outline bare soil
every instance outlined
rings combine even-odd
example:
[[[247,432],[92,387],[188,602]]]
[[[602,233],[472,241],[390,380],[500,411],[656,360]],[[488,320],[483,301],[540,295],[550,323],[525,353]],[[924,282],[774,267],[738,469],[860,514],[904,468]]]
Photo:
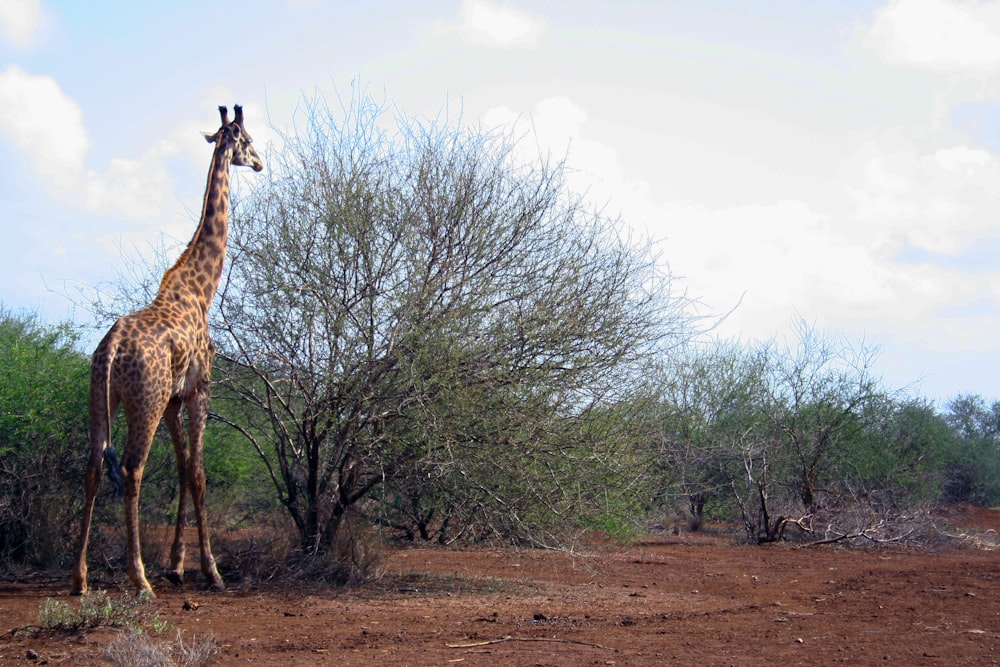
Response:
[[[210,633],[222,649],[214,664],[297,665],[557,665],[997,665],[1000,659],[1000,552],[968,548],[930,552],[908,549],[849,550],[836,547],[739,546],[729,537],[710,533],[652,537],[633,546],[598,547],[575,553],[527,550],[508,551],[431,548],[391,548],[383,558],[384,575],[377,583],[347,591],[302,586],[283,590],[239,584],[222,593],[203,593],[196,582],[177,588],[158,580],[155,611],[190,641]],[[103,628],[80,635],[32,635],[10,631],[37,623],[38,608],[48,598],[68,598],[69,574],[64,579],[0,583],[0,664],[108,665],[104,649],[119,631]],[[1000,530],[1000,512],[964,508],[957,517],[966,527]]]

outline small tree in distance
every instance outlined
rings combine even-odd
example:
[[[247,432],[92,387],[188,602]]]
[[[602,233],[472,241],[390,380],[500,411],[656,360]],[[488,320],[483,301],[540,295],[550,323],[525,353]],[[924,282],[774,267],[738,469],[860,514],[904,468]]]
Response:
[[[748,541],[762,543],[785,539],[787,531],[819,541],[898,541],[912,526],[898,520],[899,513],[941,497],[943,486],[957,479],[950,461],[956,451],[955,435],[927,402],[885,387],[873,371],[878,349],[863,342],[854,345],[842,336],[820,333],[803,321],[793,323],[795,338],[791,344],[775,341],[744,343],[721,342],[675,357],[664,367],[660,403],[660,435],[655,454],[664,479],[661,494],[666,501],[687,501],[696,525],[706,503],[715,515],[742,523]]]
[[[316,553],[331,547],[349,509],[374,496],[396,506],[430,503],[472,536],[537,541],[557,526],[567,528],[605,495],[589,484],[616,484],[633,473],[607,450],[623,444],[605,425],[586,427],[596,407],[616,402],[641,381],[643,361],[682,341],[692,324],[685,299],[673,292],[648,244],[633,244],[620,223],[594,212],[564,186],[562,162],[516,163],[512,137],[439,122],[396,118],[393,131],[381,105],[359,93],[338,118],[319,100],[306,105],[306,124],[271,161],[268,180],[243,196],[234,210],[229,263],[215,316],[215,338],[222,360],[215,376],[235,399],[216,406],[223,418],[242,429],[267,465],[281,501],[298,528],[302,548]]]

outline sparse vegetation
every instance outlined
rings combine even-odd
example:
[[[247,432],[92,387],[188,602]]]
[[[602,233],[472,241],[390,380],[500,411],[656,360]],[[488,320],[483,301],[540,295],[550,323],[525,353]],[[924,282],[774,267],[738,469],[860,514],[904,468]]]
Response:
[[[6,633],[11,637],[35,637],[49,635],[77,635],[101,628],[120,629],[119,635],[106,647],[106,655],[113,664],[120,667],[202,667],[211,663],[221,650],[213,635],[206,634],[186,642],[178,629],[174,640],[153,638],[165,634],[170,625],[160,618],[147,595],[114,597],[104,590],[96,590],[79,598],[78,606],[62,600],[49,598],[38,609],[38,625],[15,628]]]
[[[149,598],[143,594],[137,597],[113,597],[105,591],[98,590],[80,597],[79,606],[74,610],[69,603],[62,600],[47,599],[39,609],[39,627],[41,631],[65,632],[70,633],[89,630],[100,627],[121,628],[137,631],[147,630],[159,633],[167,629],[167,625],[149,605]]]
[[[385,107],[362,95],[336,115],[320,103],[307,103],[304,133],[289,140],[274,174],[236,203],[230,258],[213,324],[218,350],[214,418],[205,437],[212,525],[239,530],[217,540],[221,568],[229,581],[267,581],[293,575],[342,585],[377,580],[385,540],[559,546],[596,529],[624,542],[653,523],[697,531],[708,521],[738,526],[749,543],[799,538],[816,542],[906,541],[908,521],[941,503],[1000,504],[1000,401],[961,395],[944,407],[884,385],[876,373],[877,349],[802,325],[792,342],[732,343],[692,337],[696,319],[650,245],[630,238],[623,223],[588,208],[566,187],[559,161],[517,162],[514,139],[444,122],[385,117]],[[74,540],[83,488],[89,359],[70,326],[41,324],[34,316],[0,312],[0,574],[64,566]],[[154,526],[169,524],[177,501],[170,442],[161,436],[154,445],[144,479],[143,512]],[[76,612],[57,600],[44,610],[47,628],[123,623],[129,607],[93,596]],[[96,531],[95,547],[113,570],[123,565],[114,530]],[[119,526],[117,505],[102,501],[97,524]],[[166,557],[155,539],[148,539],[150,564]],[[144,294],[142,287],[122,282],[122,294]],[[161,272],[154,266],[143,279],[155,283]]]
[[[161,633],[168,629],[168,624],[161,619],[145,595],[137,597],[113,597],[104,590],[96,590],[79,598],[79,604],[70,604],[63,600],[48,598],[38,607],[38,624],[12,628],[4,635],[10,637],[33,637],[47,635],[80,634],[99,628],[121,629],[136,633],[143,632]]]
[[[200,637],[193,637],[189,642],[185,642],[179,629],[173,641],[156,641],[144,632],[138,631],[123,632],[107,646],[106,652],[109,659],[117,667],[203,667],[210,664],[220,652],[218,643],[213,636],[207,634]]]
[[[743,345],[721,344],[675,358],[664,370],[661,391],[651,421],[661,424],[657,439],[651,440],[660,477],[658,502],[688,510],[696,526],[702,513],[743,525],[745,539],[756,544],[796,538],[819,542],[912,542],[907,536],[926,534],[914,524],[930,505],[952,502],[993,503],[1000,499],[995,486],[1000,453],[991,412],[981,400],[956,399],[942,415],[929,403],[883,386],[874,373],[876,351],[799,324],[798,340],[787,346],[774,343]]]

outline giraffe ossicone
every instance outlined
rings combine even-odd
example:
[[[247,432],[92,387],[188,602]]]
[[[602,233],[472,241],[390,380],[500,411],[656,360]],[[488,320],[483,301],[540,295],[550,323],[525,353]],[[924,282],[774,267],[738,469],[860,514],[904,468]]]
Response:
[[[89,419],[90,454],[85,475],[85,500],[78,555],[72,575],[72,594],[87,592],[87,548],[104,459],[112,450],[111,427],[119,406],[124,409],[128,436],[118,466],[124,501],[128,558],[127,575],[139,593],[153,594],[141,558],[139,528],[139,497],[143,470],[156,429],[162,419],[166,422],[175,450],[179,487],[177,518],[166,578],[178,584],[184,580],[184,555],[183,529],[186,523],[187,496],[190,491],[199,537],[201,571],[212,589],[225,588],[212,554],[205,505],[205,477],[203,465],[203,435],[208,415],[210,373],[215,351],[208,332],[208,312],[221,278],[228,235],[229,181],[231,166],[246,166],[258,172],[264,167],[243,124],[243,108],[237,105],[231,122],[226,107],[220,106],[221,127],[205,138],[215,145],[210,165],[201,218],[189,244],[175,264],[165,273],[156,296],[148,306],[118,319],[95,349],[91,371]]]

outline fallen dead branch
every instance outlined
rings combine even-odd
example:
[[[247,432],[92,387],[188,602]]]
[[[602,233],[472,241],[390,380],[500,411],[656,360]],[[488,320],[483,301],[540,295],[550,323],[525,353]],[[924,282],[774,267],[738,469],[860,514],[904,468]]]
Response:
[[[962,546],[979,550],[990,551],[1000,550],[1000,538],[995,530],[989,529],[979,532],[968,531],[958,532],[951,531],[935,526],[936,531],[942,536],[957,543]]]
[[[887,523],[884,519],[873,525],[866,526],[853,532],[837,530],[832,524],[827,526],[824,538],[807,543],[807,547],[824,545],[847,541],[864,540],[877,544],[890,544],[903,542],[916,533],[916,529],[911,527],[897,535],[889,536],[885,534]]]
[[[452,644],[446,643],[446,647],[451,648],[473,648],[509,642],[541,642],[560,643],[580,645],[616,652],[619,650],[615,648],[604,646],[600,644],[570,639],[550,638],[516,637],[508,635],[504,637],[495,639],[463,644]]]

